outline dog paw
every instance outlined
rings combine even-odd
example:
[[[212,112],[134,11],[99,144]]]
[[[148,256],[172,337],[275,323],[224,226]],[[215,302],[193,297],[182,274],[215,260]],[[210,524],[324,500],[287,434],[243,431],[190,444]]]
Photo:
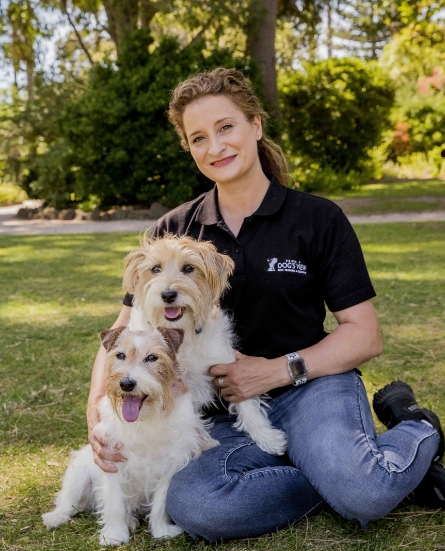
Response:
[[[102,546],[119,546],[125,543],[129,543],[130,539],[129,532],[127,527],[112,527],[104,526],[100,532],[99,539],[99,544]]]
[[[278,429],[271,429],[263,432],[260,439],[255,439],[255,443],[264,451],[270,454],[279,456],[285,454],[287,447],[287,440],[286,436],[284,432]]]
[[[127,525],[130,532],[136,530],[139,525],[139,522],[137,518],[133,516],[129,515],[127,517]]]
[[[57,513],[56,510],[42,515],[42,519],[44,524],[47,529],[52,529],[57,527],[68,522],[71,518],[69,515]]]
[[[151,533],[154,538],[172,538],[178,536],[184,531],[176,525],[168,523],[162,523],[155,525],[151,525]]]

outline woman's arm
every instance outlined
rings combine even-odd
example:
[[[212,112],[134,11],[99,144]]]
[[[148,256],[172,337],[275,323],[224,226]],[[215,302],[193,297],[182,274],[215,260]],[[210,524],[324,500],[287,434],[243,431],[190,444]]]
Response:
[[[328,335],[316,345],[297,351],[305,361],[308,372],[308,380],[327,375],[339,374],[359,366],[375,356],[379,356],[382,352],[382,341],[374,308],[371,299],[341,311],[333,313],[338,323],[334,331]],[[236,403],[267,392],[272,389],[288,385],[293,382],[289,374],[287,366],[287,360],[285,356],[269,360],[265,358],[246,356],[236,352],[236,362],[229,364],[219,364],[211,367],[209,372],[215,379],[215,386],[219,387],[219,377],[224,377],[225,388],[221,389],[223,397],[230,402]]]
[[[87,412],[88,438],[93,450],[94,461],[103,471],[111,473],[117,472],[117,468],[113,463],[127,460],[119,453],[111,453],[107,448],[106,442],[98,439],[92,432],[96,425],[100,420],[98,409],[98,404],[102,397],[106,394],[105,373],[104,369],[106,352],[105,348],[101,345],[96,357],[92,372],[90,392],[88,401]],[[124,305],[117,319],[112,328],[129,325],[132,308]]]

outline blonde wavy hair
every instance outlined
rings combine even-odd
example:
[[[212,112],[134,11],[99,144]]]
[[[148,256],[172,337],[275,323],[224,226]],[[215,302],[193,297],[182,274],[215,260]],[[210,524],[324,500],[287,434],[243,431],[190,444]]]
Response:
[[[252,122],[256,115],[260,115],[263,126],[267,122],[268,116],[243,74],[235,69],[218,68],[210,72],[203,72],[182,82],[173,90],[168,112],[169,118],[175,128],[184,149],[189,152],[189,146],[183,124],[183,114],[187,106],[198,99],[208,95],[223,95],[229,98],[244,114],[248,121]],[[263,132],[262,138],[258,142],[258,154],[263,171],[274,174],[281,184],[288,185],[289,177],[287,162],[280,147]]]

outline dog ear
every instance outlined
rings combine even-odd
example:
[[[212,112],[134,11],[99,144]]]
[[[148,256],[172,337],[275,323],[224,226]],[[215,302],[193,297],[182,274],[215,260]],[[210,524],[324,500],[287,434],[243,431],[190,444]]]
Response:
[[[161,327],[157,327],[157,330],[161,333],[173,352],[177,353],[180,345],[182,344],[184,336],[184,331],[181,329]]]
[[[139,279],[139,275],[138,268],[145,259],[145,255],[143,249],[136,249],[128,254],[125,259],[125,265],[122,286],[126,292],[133,294],[137,286]]]
[[[121,333],[126,327],[125,326],[121,326],[116,328],[111,329],[100,332],[100,338],[103,345],[107,352],[112,348],[113,348],[118,338]]]
[[[199,242],[200,250],[204,260],[208,272],[207,275],[207,279],[211,286],[214,297],[219,300],[223,293],[229,286],[229,278],[234,269],[234,261],[227,255],[219,253],[212,244],[205,242]]]

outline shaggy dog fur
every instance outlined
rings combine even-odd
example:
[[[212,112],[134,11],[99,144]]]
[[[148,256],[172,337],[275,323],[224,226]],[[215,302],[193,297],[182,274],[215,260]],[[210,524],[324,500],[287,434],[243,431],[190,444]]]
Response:
[[[183,338],[183,330],[163,328],[157,330],[147,326],[145,331],[134,332],[122,327],[102,332],[101,339],[106,349],[107,395],[100,402],[100,422],[94,429],[95,433],[108,442],[111,449],[119,442],[123,447],[119,450],[128,460],[117,464],[118,473],[105,473],[94,463],[92,448],[88,445],[73,454],[64,478],[61,492],[57,496],[55,510],[42,516],[44,524],[49,530],[67,522],[78,512],[88,510],[98,511],[101,545],[118,545],[129,542],[129,532],[137,527],[141,514],[149,519],[150,531],[155,538],[176,536],[183,531],[171,522],[165,510],[165,498],[171,478],[191,460],[218,443],[208,435],[204,422],[195,411],[191,396],[179,372],[176,354]]]
[[[129,328],[142,330],[151,325],[155,327],[179,328],[184,331],[184,341],[178,353],[178,360],[184,379],[191,393],[197,410],[212,403],[215,397],[215,390],[208,370],[214,364],[235,362],[231,321],[219,307],[220,298],[228,286],[228,279],[233,270],[233,262],[227,255],[219,254],[211,242],[200,242],[190,238],[167,235],[162,238],[154,239],[145,238],[141,247],[127,255],[123,284],[124,288],[135,296]],[[237,414],[236,428],[247,433],[262,450],[279,456],[286,451],[286,438],[283,432],[272,427],[265,410],[266,404],[259,397],[229,405],[229,412]]]

